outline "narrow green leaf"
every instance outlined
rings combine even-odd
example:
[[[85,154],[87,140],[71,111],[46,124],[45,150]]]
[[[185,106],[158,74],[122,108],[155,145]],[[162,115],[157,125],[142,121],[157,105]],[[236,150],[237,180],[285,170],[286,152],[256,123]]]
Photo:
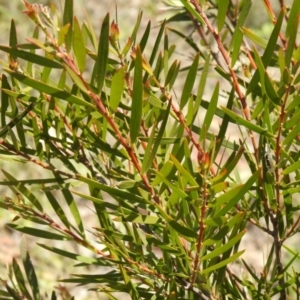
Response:
[[[241,147],[237,153],[235,152],[232,153],[232,154],[224,165],[221,169],[218,175],[211,179],[211,182],[215,184],[215,183],[219,183],[224,181],[230,174],[234,169],[239,162],[241,157],[244,152],[244,147]]]
[[[93,187],[97,188],[105,192],[106,192],[112,196],[116,196],[119,197],[124,200],[128,200],[129,202],[134,201],[138,202],[139,203],[145,203],[145,200],[141,197],[136,194],[130,193],[126,191],[110,187],[99,182],[83,176],[78,174],[76,177],[77,177],[77,179],[88,184]]]
[[[165,81],[164,85],[165,87],[171,82],[174,77],[176,78],[178,74],[177,70],[178,62],[176,59],[172,64],[168,71]]]
[[[245,249],[234,254],[230,257],[228,259],[222,260],[222,261],[218,263],[213,265],[213,266],[206,269],[202,271],[201,270],[201,274],[206,274],[218,269],[219,269],[224,266],[226,266],[234,261],[239,257],[245,252]]]
[[[183,108],[186,104],[188,100],[191,95],[194,84],[196,78],[199,62],[200,53],[197,53],[194,59],[192,64],[189,69],[182,92],[181,98],[180,101],[180,109],[184,109]]]
[[[197,182],[191,174],[191,173],[186,170],[180,163],[176,158],[176,157],[171,154],[170,157],[171,160],[174,164],[177,169],[189,183],[192,187],[199,187],[198,183]]]
[[[23,238],[23,240],[20,247],[22,260],[23,264],[27,277],[28,281],[32,291],[33,297],[33,299],[38,300],[42,299],[41,298],[38,281],[33,264],[32,264],[30,256],[28,251],[27,251],[25,243]]]
[[[233,189],[226,193],[227,197],[226,201],[228,201],[226,205],[219,210],[215,215],[214,217],[218,217],[223,216],[235,205],[236,205],[238,201],[242,199],[247,192],[251,189],[257,179],[260,172],[260,170],[258,170],[248,179],[246,183],[240,186],[239,186],[235,189]],[[220,199],[223,195],[217,199],[217,202],[221,202],[221,199]],[[222,201],[225,200],[226,196],[225,195],[223,199],[222,197]],[[234,190],[234,192],[230,191]]]
[[[65,0],[64,10],[63,19],[63,24],[64,26],[68,24],[70,24],[70,27],[65,37],[65,44],[67,52],[70,52],[71,50],[72,41],[73,29],[73,0]]]
[[[276,105],[280,105],[280,99],[275,89],[274,85],[269,76],[266,70],[264,76],[264,81],[266,93],[270,100]]]
[[[284,145],[286,145],[286,149],[290,149],[289,148],[295,137],[299,134],[300,130],[300,123],[296,123],[298,124],[293,128],[293,130],[288,133],[288,134],[284,139],[282,143]]]
[[[167,161],[162,167],[159,172],[162,176],[167,178],[170,173],[174,167],[174,165],[171,161]],[[153,188],[161,183],[162,183],[161,176],[158,175],[157,174],[152,183]]]
[[[191,124],[194,122],[195,119],[199,111],[199,108],[201,104],[206,84],[208,73],[209,68],[210,64],[210,54],[205,61],[201,74],[200,81],[199,81],[197,93],[193,110],[193,118]],[[186,124],[189,125],[190,125],[190,124]]]
[[[153,48],[149,61],[150,66],[154,66],[153,65],[157,52],[158,51],[161,40],[162,37],[164,32],[166,21],[162,21],[164,22],[160,25],[160,29],[154,44]]]
[[[7,125],[3,126],[0,130],[0,137],[1,137],[7,133],[10,128],[11,130],[14,126],[18,125],[19,122],[23,120],[22,119],[26,117],[26,115],[34,109],[35,105],[35,103],[30,103],[23,111],[10,121]],[[23,147],[25,143],[23,141],[22,145]],[[2,99],[3,101],[3,98]],[[5,102],[5,99],[4,100]],[[4,107],[5,109],[5,106]]]
[[[48,44],[44,42],[39,40],[35,37],[31,38],[27,38],[27,41],[31,43],[31,44],[28,45],[28,47],[23,47],[23,48],[28,49],[26,48],[33,49],[42,49],[46,52],[50,54],[53,53],[51,54],[55,53],[55,48],[54,48]],[[22,45],[18,45],[20,49],[22,47]]]
[[[109,105],[112,112],[115,112],[117,109],[121,100],[124,89],[124,79],[126,70],[125,67],[123,67],[118,70],[115,73],[112,79],[110,93],[110,98]]]
[[[25,186],[25,185],[19,182],[16,186],[16,189],[30,201],[39,211],[43,212],[43,208],[39,201],[38,200],[34,195],[34,194],[29,191]],[[11,175],[9,173],[2,169],[3,174],[4,174],[8,181],[16,181],[16,179]]]
[[[216,203],[209,204],[209,206],[220,206],[225,203],[228,202],[233,199],[238,197],[238,196],[241,192],[244,186],[245,185],[241,184],[229,190],[225,193],[221,195],[216,198]]]
[[[88,35],[91,42],[91,43],[96,51],[97,51],[97,40],[95,32],[91,21],[88,15],[89,14],[85,14],[87,21],[87,25],[85,22],[84,24],[87,30]]]
[[[266,69],[265,68],[262,60],[257,50],[253,44],[253,49],[254,57],[257,67],[258,72],[259,72],[260,79],[261,91],[263,97],[266,93],[265,86],[265,81],[264,83]]]
[[[79,262],[82,262],[86,264],[96,265],[99,264],[99,260],[96,259],[96,258],[81,256],[76,253],[69,252],[55,247],[51,247],[44,244],[37,243],[37,245],[52,252],[64,257],[71,258],[69,259],[75,260]],[[106,264],[109,265],[109,263]]]
[[[202,24],[202,26],[206,26],[206,24],[200,14],[196,11],[194,7],[190,2],[191,1],[181,0],[180,1],[184,6],[192,15],[194,18]]]
[[[88,89],[87,89],[85,81],[76,73],[66,64],[64,64],[64,66],[67,72],[71,78],[74,83],[75,83],[77,87],[85,93],[88,94]]]
[[[60,99],[67,101],[71,103],[76,104],[83,106],[89,107],[94,109],[94,105],[84,100],[65,91],[39,81],[26,76],[26,75],[20,73],[14,72],[8,69],[5,69],[6,73],[7,72],[13,77],[22,82],[26,85],[30,86],[39,91],[42,92],[46,93]]]
[[[228,135],[226,134],[230,119],[231,118],[227,115],[225,113],[222,119],[222,123],[221,123],[218,135],[216,138],[217,144],[216,142],[215,152],[217,156],[221,148],[224,143],[226,144],[227,142],[226,148],[228,148],[230,147],[230,143],[228,141],[228,144],[225,137]],[[226,108],[230,110],[232,110],[233,102],[234,104],[235,94],[235,89],[233,86],[232,88],[228,98]]]
[[[231,67],[233,67],[234,66],[239,55],[243,38],[243,33],[241,29],[249,13],[252,4],[252,0],[246,0],[243,2],[243,6],[238,19],[231,41],[229,48],[229,50],[232,50],[231,63]]]
[[[131,40],[134,44],[135,42],[137,33],[140,26],[140,25],[142,18],[143,13],[141,10],[138,15],[137,20],[135,26],[131,35]]]
[[[15,258],[13,258],[12,264],[16,280],[17,280],[18,286],[23,295],[27,298],[25,299],[31,300],[33,299],[30,294],[26,287],[25,280],[22,273],[21,269],[17,262]]]
[[[2,74],[1,93],[1,111],[1,128],[2,126],[1,133],[4,126],[5,128],[6,124],[6,115],[9,105],[9,99],[8,94],[4,91],[6,90],[10,90],[10,86],[8,82],[7,77],[5,74]],[[4,134],[2,133],[0,136],[1,136]]]
[[[293,164],[289,166],[282,171],[283,176],[284,175],[288,174],[297,170],[299,170],[300,166],[300,161],[298,161]]]
[[[201,261],[202,261],[215,258],[216,257],[223,254],[227,251],[233,248],[235,244],[239,242],[245,233],[247,231],[243,230],[233,238],[230,240],[224,245],[220,247],[218,247],[208,254],[202,257],[201,256]]]
[[[152,143],[148,143],[144,158],[142,165],[142,173],[146,173],[149,169],[157,152],[159,145],[161,145],[161,140],[163,135],[169,118],[171,103],[171,101],[170,101],[167,109],[164,113],[164,115],[163,120],[156,138],[154,141],[153,147],[152,148]],[[155,128],[153,128],[153,132],[155,132]]]
[[[84,237],[85,235],[85,231],[82,220],[80,215],[79,210],[71,192],[67,189],[63,189],[62,192],[64,196],[65,200],[68,205],[71,212],[79,230],[80,230],[81,235]],[[60,178],[59,176],[58,178]]]
[[[218,29],[219,33],[222,29],[224,25],[227,12],[229,3],[229,0],[220,0],[222,1],[218,1],[218,14],[217,19]]]
[[[268,39],[268,44],[261,59],[265,68],[268,66],[272,58],[275,49],[277,44],[277,41],[281,27],[284,15],[283,11],[281,11],[271,35],[269,41]],[[259,70],[256,70],[248,86],[246,94],[249,94],[256,88],[259,81]]]
[[[16,224],[12,223],[9,223],[6,225],[13,229],[18,231],[29,235],[46,239],[55,240],[71,240],[68,237],[50,232],[48,231],[50,230],[42,230],[34,228]]]
[[[48,191],[44,193],[47,197],[49,202],[57,215],[63,223],[68,229],[70,229],[70,225],[68,219],[65,214],[62,208],[56,199],[50,191]]]
[[[157,176],[160,177],[161,181],[163,182],[173,191],[180,197],[185,198],[189,197],[188,196],[183,190],[173,184],[159,172],[156,172]]]
[[[300,110],[292,116],[286,123],[285,121],[284,128],[286,129],[290,129],[297,125],[300,121]]]
[[[107,14],[104,19],[102,25],[99,40],[98,49],[97,60],[95,65],[97,82],[98,91],[99,95],[101,93],[105,78],[107,65],[108,58],[109,44],[109,14]]]
[[[168,223],[175,231],[179,233],[179,235],[189,238],[197,238],[198,236],[197,232],[193,230],[182,225],[174,220],[169,220]]]
[[[76,17],[75,15],[74,19],[74,23],[73,42],[73,49],[74,53],[77,63],[80,73],[84,73],[82,72],[85,70],[86,62],[86,50],[84,46],[85,44],[83,38],[82,32],[81,31],[80,26]]]
[[[8,292],[9,293],[5,293],[5,298],[4,296],[3,300],[12,300],[10,299],[17,300],[22,300],[19,296],[17,292],[7,284],[7,281],[0,279],[3,285],[6,289]],[[0,294],[1,296],[2,292],[0,289]],[[12,297],[9,297],[10,296]]]
[[[294,17],[294,15],[291,10],[288,20],[288,27],[291,20],[291,14],[294,19],[294,25],[293,23],[292,29],[289,33],[287,30],[288,36],[288,43],[287,48],[285,54],[285,65],[289,67],[297,41],[299,22],[299,16],[300,14],[299,5],[297,5],[298,13],[297,11],[298,16]],[[294,8],[295,10],[297,9],[295,8]]]
[[[217,82],[213,93],[204,119],[200,136],[200,141],[202,141],[206,135],[206,133],[208,130],[214,117],[218,102],[219,92],[219,82]]]
[[[204,224],[209,225],[207,226],[217,227],[221,227],[226,223],[228,222],[228,218],[227,218],[223,216],[221,217],[216,217],[218,218],[212,217],[214,218],[208,218],[204,220]]]
[[[114,218],[113,221],[119,222],[123,222],[126,221],[138,224],[155,224],[160,225],[162,221],[161,218],[159,218],[155,216],[140,215],[132,213],[132,214],[124,216]]]
[[[130,139],[132,144],[134,144],[139,133],[142,116],[143,93],[143,86],[142,73],[143,69],[142,64],[142,56],[141,51],[139,45],[136,50],[136,55],[134,73],[134,78],[132,96],[132,108],[130,122]]]
[[[64,68],[62,64],[56,61],[50,59],[43,56],[37,55],[37,54],[11,47],[7,46],[0,45],[0,50],[10,54],[11,55],[15,57],[18,57],[30,62],[43,66],[53,68],[60,68],[58,69]]]
[[[238,124],[244,126],[249,129],[260,134],[264,135],[268,137],[274,138],[273,134],[272,134],[265,129],[246,120],[241,117],[230,110],[222,106],[221,105],[221,109],[232,119]]]
[[[296,28],[294,27],[296,23],[297,21],[298,23],[300,12],[300,7],[298,2],[297,1],[293,1],[292,4],[291,9],[290,9],[287,23],[286,32],[285,34],[288,39],[293,33],[295,31],[297,32]],[[278,23],[278,20],[277,21]]]
[[[150,34],[151,26],[151,21],[149,21],[146,28],[142,38],[139,44],[141,49],[141,52],[143,52],[145,48]]]
[[[256,34],[251,30],[245,27],[242,27],[241,29],[244,35],[249,38],[252,42],[256,43],[256,44],[264,49],[266,48],[268,41],[260,36]]]
[[[18,44],[17,37],[16,27],[14,19],[12,19],[11,22],[10,32],[9,41],[9,46],[13,48]],[[18,56],[11,54],[11,58],[16,61],[17,57]]]

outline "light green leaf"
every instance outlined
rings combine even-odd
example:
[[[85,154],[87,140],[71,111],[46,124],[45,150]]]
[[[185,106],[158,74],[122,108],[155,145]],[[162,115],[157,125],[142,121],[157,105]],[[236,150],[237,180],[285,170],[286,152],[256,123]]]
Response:
[[[202,261],[214,258],[225,253],[227,251],[233,248],[236,243],[239,242],[245,233],[246,231],[244,230],[240,232],[240,233],[230,240],[224,245],[220,247],[218,247],[208,254],[202,257],[201,256],[201,261]]]
[[[153,148],[152,145],[152,141],[148,143],[145,153],[143,162],[142,167],[142,173],[144,173],[148,171],[151,166],[151,165],[156,154],[159,146],[161,144],[161,140],[163,135],[169,118],[171,103],[171,101],[170,101],[167,109],[164,113],[164,117],[159,130],[156,138],[154,141]],[[155,132],[155,128],[153,128],[153,137],[152,134],[151,133],[152,138],[153,138]]]
[[[216,111],[217,106],[218,102],[219,92],[219,82],[217,82],[208,107],[202,126],[202,129],[200,135],[200,141],[202,141],[205,137],[208,130],[210,126]]]
[[[293,164],[289,166],[282,171],[282,174],[285,175],[293,172],[297,170],[299,170],[300,166],[300,161],[298,161]]]
[[[161,180],[163,182],[172,190],[179,196],[183,198],[187,198],[188,196],[183,190],[173,184],[159,172],[156,172],[157,175]]]
[[[117,109],[121,100],[124,89],[124,79],[126,70],[124,66],[116,71],[112,79],[111,85],[111,89],[110,96],[109,106],[112,112],[115,112]]]
[[[234,120],[237,124],[244,126],[249,129],[260,134],[264,135],[268,137],[274,138],[273,134],[272,134],[265,129],[246,120],[238,115],[232,111],[222,106],[221,107],[221,108],[226,114],[230,116],[230,118]]]
[[[201,270],[201,274],[206,274],[218,269],[231,263],[237,259],[239,257],[245,252],[245,249],[234,254],[229,258],[222,261],[218,263],[213,265],[213,266],[206,269],[202,271]]]
[[[238,201],[242,199],[246,193],[248,193],[251,188],[252,188],[260,173],[260,170],[257,170],[247,181],[246,183],[235,188],[217,198],[217,203],[220,205],[221,202],[227,202],[227,204],[219,210],[217,212],[214,217],[216,217],[225,216],[225,215],[232,207],[238,203]]]
[[[182,90],[182,93],[180,101],[180,109],[184,109],[183,108],[186,104],[188,100],[191,95],[194,84],[196,78],[199,62],[200,53],[197,53],[194,59],[192,64],[189,68],[189,71],[186,78],[184,86]]]
[[[278,37],[281,27],[284,15],[282,11],[281,11],[271,35],[269,41],[268,39],[268,44],[265,50],[261,59],[263,64],[264,68],[267,68],[272,58],[275,49],[277,45],[277,41]],[[256,88],[259,81],[259,70],[257,69],[252,77],[252,78],[248,86],[246,94],[249,94]]]
[[[76,15],[74,18],[74,23],[73,42],[73,49],[74,53],[77,63],[79,70],[81,74],[84,72],[86,64],[86,50],[84,46],[85,45],[80,27]]]
[[[82,78],[76,73],[66,64],[64,64],[64,66],[67,72],[70,76],[72,80],[78,87],[81,90],[85,93],[88,94],[88,90],[86,84]]]

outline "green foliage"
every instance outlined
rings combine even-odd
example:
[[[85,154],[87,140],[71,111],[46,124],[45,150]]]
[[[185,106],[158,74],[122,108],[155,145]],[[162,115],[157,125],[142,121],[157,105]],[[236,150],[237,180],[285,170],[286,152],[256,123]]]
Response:
[[[111,21],[109,14],[103,20],[98,39],[89,19],[83,22],[73,15],[73,0],[66,0],[63,13],[52,5],[50,9],[25,2],[27,16],[36,26],[32,37],[27,37],[27,43],[19,45],[15,23],[11,22],[9,46],[0,45],[0,51],[8,54],[1,78],[1,101],[0,158],[29,169],[34,167],[46,170],[44,178],[33,177],[20,180],[17,175],[3,169],[1,184],[11,191],[1,197],[0,207],[9,211],[13,218],[8,227],[24,234],[48,240],[37,244],[43,252],[50,251],[73,262],[80,272],[59,281],[63,284],[74,283],[116,300],[115,292],[124,292],[132,299],[268,299],[274,297],[299,299],[299,255],[289,242],[293,236],[299,235],[300,216],[299,189],[300,97],[299,93],[300,65],[298,25],[299,5],[294,1],[290,9],[281,8],[279,15],[275,16],[272,5],[266,0],[266,11],[274,25],[269,39],[265,40],[244,25],[251,10],[251,0],[242,1],[237,6],[231,1],[166,1],[173,15],[161,24],[152,47],[148,41],[154,34],[150,22],[139,40],[140,25],[143,21],[141,12],[127,41],[122,40],[117,20]],[[8,269],[7,280],[2,273],[1,299],[43,299],[34,266],[23,240],[21,247],[21,264],[14,258]],[[251,225],[270,240],[270,245],[262,269],[254,270],[247,258],[247,248],[241,244],[249,234],[246,229]],[[189,49],[189,65],[183,69],[174,49],[182,44]],[[94,226],[86,224],[82,212],[83,205],[89,205]],[[71,252],[64,247],[68,242],[87,249],[91,255],[82,254],[76,246]],[[177,45],[169,44],[169,35],[175,36]],[[196,32],[191,36],[186,29],[192,27]],[[177,25],[182,22],[188,26],[181,30]],[[67,292],[62,299],[73,299]],[[49,298],[57,299],[54,290]],[[273,77],[270,72],[271,68],[277,72]],[[52,241],[65,241],[58,244]]]

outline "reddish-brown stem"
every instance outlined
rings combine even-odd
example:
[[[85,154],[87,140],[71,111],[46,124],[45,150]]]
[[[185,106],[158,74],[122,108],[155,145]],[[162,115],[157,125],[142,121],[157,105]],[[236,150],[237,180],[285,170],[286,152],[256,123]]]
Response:
[[[66,178],[75,179],[76,177],[76,176],[72,174],[68,173],[65,172],[58,169],[57,169],[51,165],[47,164],[44,162],[40,161],[21,151],[16,149],[2,139],[0,139],[0,145],[4,147],[11,152],[16,154],[17,155],[22,157],[29,161],[34,163],[42,167],[42,168],[50,170],[56,173],[68,177]]]
[[[194,6],[196,10],[201,16],[205,23],[208,29],[213,36],[216,42],[229,71],[230,75],[231,76],[234,88],[242,107],[243,114],[246,120],[250,121],[250,115],[247,104],[245,96],[242,91],[238,82],[237,76],[231,66],[231,64],[229,56],[221,40],[220,36],[216,31],[209,20],[206,15],[203,11],[199,4],[197,0],[191,0],[191,2]],[[255,139],[251,130],[249,130],[249,134],[252,142],[254,153],[255,158],[258,166],[258,151]]]
[[[207,205],[207,184],[205,179],[202,193],[202,197],[203,201],[201,207],[201,214],[199,222],[199,231],[196,249],[196,254],[194,260],[193,268],[193,272],[191,277],[190,280],[190,284],[193,285],[196,279],[197,273],[199,267],[200,259],[200,254],[204,237],[205,229],[204,221],[206,217]]]
[[[273,24],[275,25],[277,21],[276,18],[276,17],[271,4],[270,1],[271,0],[264,0],[265,5],[267,9],[268,10],[270,15],[271,15]],[[286,40],[281,32],[279,33],[279,37],[282,43],[284,48],[286,49]],[[281,6],[282,8],[284,7],[282,6]]]

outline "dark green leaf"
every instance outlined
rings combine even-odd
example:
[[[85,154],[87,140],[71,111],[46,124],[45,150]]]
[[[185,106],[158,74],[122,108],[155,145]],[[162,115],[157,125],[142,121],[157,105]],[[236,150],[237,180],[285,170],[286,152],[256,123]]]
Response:
[[[43,92],[51,95],[57,98],[68,101],[68,102],[76,104],[83,106],[89,107],[94,109],[94,105],[84,100],[65,91],[49,85],[37,80],[30,78],[23,74],[14,72],[10,70],[6,69],[5,69],[10,75],[27,85],[32,87],[41,92]]]
[[[139,45],[136,50],[136,55],[134,73],[134,78],[132,96],[132,108],[130,122],[130,139],[132,144],[135,143],[135,142],[140,130],[141,121],[142,117],[143,92],[143,86],[142,73],[143,69],[142,64],[142,56],[141,51]]]
[[[76,17],[74,17],[74,23],[73,42],[73,49],[77,63],[80,73],[83,73],[84,69],[85,71],[86,61],[86,50],[84,46],[85,45],[80,27],[80,26]]]
[[[124,79],[126,70],[125,67],[123,67],[118,70],[115,73],[112,79],[111,86],[110,98],[109,105],[112,112],[115,112],[118,107],[121,100],[124,89]]]
[[[53,233],[48,230],[42,230],[30,227],[19,225],[13,223],[9,223],[6,225],[13,229],[21,232],[26,234],[42,238],[53,240],[68,240],[71,239],[65,236]]]
[[[27,251],[24,239],[23,240],[21,244],[21,255],[23,263],[24,268],[27,276],[28,281],[32,291],[33,297],[34,300],[40,300],[41,298],[38,281],[33,264],[32,265],[31,259],[29,255],[29,252]]]
[[[37,54],[11,47],[0,45],[0,50],[8,53],[13,56],[18,57],[30,62],[35,63],[42,66],[53,68],[63,68],[63,65],[56,61],[50,59],[43,56],[37,55]]]
[[[64,26],[68,24],[69,24],[70,27],[65,37],[64,43],[65,42],[66,49],[69,53],[71,50],[72,41],[73,29],[73,0],[65,0],[64,10],[63,19],[63,24]]]
[[[100,94],[104,83],[106,72],[108,58],[109,42],[109,14],[107,14],[104,19],[102,25],[99,40],[98,49],[97,60],[95,66],[97,82],[98,93]]]
[[[243,2],[243,6],[238,19],[230,44],[229,49],[233,49],[231,59],[231,67],[233,67],[234,66],[239,55],[243,38],[243,33],[241,29],[249,13],[252,4],[252,0],[246,0]]]

